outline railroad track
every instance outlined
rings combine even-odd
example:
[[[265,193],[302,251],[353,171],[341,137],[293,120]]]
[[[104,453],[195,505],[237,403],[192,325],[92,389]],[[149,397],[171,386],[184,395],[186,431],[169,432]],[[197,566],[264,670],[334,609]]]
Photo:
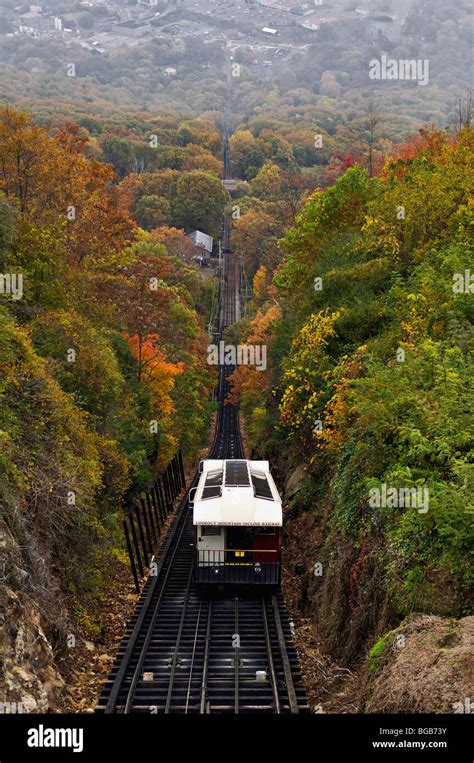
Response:
[[[282,594],[257,593],[247,595],[206,598],[195,589],[192,578],[194,531],[187,493],[178,509],[165,541],[155,560],[157,564],[156,574],[148,577],[134,614],[129,624],[97,706],[97,712],[113,713],[200,714],[225,713],[296,713],[309,711]],[[220,374],[219,391],[220,404],[214,440],[208,458],[244,458],[237,408],[232,404],[224,402],[228,392],[228,376],[233,368],[223,367]],[[229,249],[224,252],[225,263],[221,302],[220,331],[236,320],[238,268]],[[196,485],[200,475],[196,473],[190,488]],[[230,241],[227,229],[225,241]]]

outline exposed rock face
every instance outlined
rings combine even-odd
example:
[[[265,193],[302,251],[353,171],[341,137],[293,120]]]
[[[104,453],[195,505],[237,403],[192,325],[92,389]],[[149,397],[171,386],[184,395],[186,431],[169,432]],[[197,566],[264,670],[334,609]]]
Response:
[[[0,677],[0,713],[42,713],[54,710],[58,705],[58,701],[64,694],[64,682],[56,668],[52,644],[48,638],[44,622],[57,623],[62,619],[64,609],[57,591],[57,586],[52,586],[43,559],[34,547],[33,540],[29,537],[24,546],[20,546],[0,520],[0,553],[2,577],[0,581],[0,648],[3,659]],[[25,548],[35,561],[28,572],[24,563]]]
[[[3,644],[4,666],[3,687],[1,701],[5,703],[3,707],[3,712],[45,713],[51,710],[64,690],[64,682],[54,665],[54,658],[52,646],[48,641],[42,628],[40,615],[34,604],[28,602],[18,596],[11,588],[5,588],[3,596],[5,622],[3,626]]]
[[[377,643],[370,653],[367,684],[364,689],[360,711],[370,713],[469,713],[474,711],[474,699],[472,694],[474,682],[474,616],[456,621],[432,615],[416,615],[408,618],[397,628],[390,632]]]
[[[299,464],[290,474],[285,484],[284,493],[286,505],[290,511],[294,508],[297,508],[298,497],[305,480],[307,468],[305,464]]]

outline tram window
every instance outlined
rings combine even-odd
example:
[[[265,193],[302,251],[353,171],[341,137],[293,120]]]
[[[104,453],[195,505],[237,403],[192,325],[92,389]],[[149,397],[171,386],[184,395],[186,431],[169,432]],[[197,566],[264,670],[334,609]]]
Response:
[[[220,484],[219,485],[209,487],[205,486],[202,492],[202,501],[210,498],[215,498],[220,497],[221,493],[221,488]]]
[[[221,494],[221,489],[223,474],[223,470],[213,472],[208,472],[205,479],[205,483],[202,492],[202,500],[219,497]]]
[[[203,526],[201,529],[201,535],[204,536],[220,536],[221,534],[221,527],[211,526]]]
[[[252,482],[254,487],[255,495],[257,498],[261,498],[269,500],[273,500],[273,496],[267,479],[266,475],[252,472],[251,475]]]
[[[208,472],[206,476],[205,483],[206,486],[213,486],[222,484],[223,472],[221,469],[220,471]]]

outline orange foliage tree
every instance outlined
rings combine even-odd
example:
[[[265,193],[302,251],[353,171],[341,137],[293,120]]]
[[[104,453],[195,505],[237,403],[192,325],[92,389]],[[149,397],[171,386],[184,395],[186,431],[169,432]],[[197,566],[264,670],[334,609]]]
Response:
[[[117,251],[133,239],[133,225],[128,215],[117,208],[111,188],[114,173],[110,166],[90,159],[86,154],[87,142],[76,126],[67,126],[51,137],[45,129],[34,124],[30,115],[7,106],[0,109],[0,189],[18,212],[30,235],[32,227],[38,231],[45,227],[54,227],[60,231],[64,250],[70,262],[76,263],[88,255],[98,255],[110,250]]]
[[[136,335],[125,335],[134,355],[137,359],[141,368],[141,379],[151,390],[154,415],[157,422],[160,436],[160,461],[166,463],[179,445],[173,431],[174,417],[176,410],[173,399],[173,392],[175,385],[175,378],[185,370],[183,362],[173,363],[169,362],[160,346],[160,338],[158,334],[149,334],[145,340]]]

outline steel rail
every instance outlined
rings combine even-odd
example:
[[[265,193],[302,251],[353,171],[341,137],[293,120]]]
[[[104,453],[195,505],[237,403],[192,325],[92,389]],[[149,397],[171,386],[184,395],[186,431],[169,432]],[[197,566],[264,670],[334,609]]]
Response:
[[[206,701],[207,697],[207,686],[209,667],[209,660],[211,636],[212,620],[212,602],[211,600],[209,608],[205,642],[205,649],[201,687],[200,706],[200,714],[205,714],[207,709],[207,705]]]
[[[190,665],[190,671],[187,689],[185,707],[185,714],[188,714],[189,703],[191,692],[195,658],[198,640],[201,617],[203,602],[200,602],[194,637]]]
[[[178,654],[178,651],[180,647],[183,629],[189,601],[189,597],[191,588],[193,568],[191,567],[184,599],[178,631],[176,639],[176,644],[173,655],[170,674],[168,690],[165,708],[165,714],[169,714],[170,710],[175,678]]]
[[[175,540],[175,534],[181,521],[184,517],[185,513],[185,506],[187,505],[189,493],[197,480],[196,477],[182,501],[180,507],[174,521],[175,527],[173,533],[173,528],[163,547],[158,564],[157,574],[152,577],[144,602],[142,603],[140,611],[132,632],[128,640],[127,646],[111,689],[105,709],[105,713],[110,713],[115,711],[119,695],[128,670],[132,655],[143,628],[147,614],[152,602],[155,591],[170,550]]]
[[[173,562],[179,547],[179,543],[186,527],[186,513],[183,511],[181,526],[178,538],[173,549],[158,598],[153,610],[151,621],[147,629],[145,639],[141,649],[137,664],[135,668],[127,695],[124,712],[126,713],[130,712],[134,697],[136,687],[139,681],[146,655],[153,633],[154,626],[159,612],[169,576],[171,572]]]
[[[290,710],[293,715],[299,713],[299,707],[296,694],[292,672],[286,644],[286,639],[283,631],[278,603],[276,597],[272,595],[272,604],[278,639],[279,647],[283,663],[284,675]]]
[[[266,608],[267,600],[265,596],[262,599],[262,609],[265,633],[265,637],[268,661],[271,681],[274,698],[276,714],[280,714],[281,709],[278,690],[278,686],[273,657],[273,652],[271,642],[269,626]]]
[[[240,646],[239,623],[239,600],[237,596],[235,599],[234,618],[234,639],[237,638],[237,642],[234,648],[234,669],[235,697],[234,710],[235,714],[239,714],[239,678],[240,656]]]

